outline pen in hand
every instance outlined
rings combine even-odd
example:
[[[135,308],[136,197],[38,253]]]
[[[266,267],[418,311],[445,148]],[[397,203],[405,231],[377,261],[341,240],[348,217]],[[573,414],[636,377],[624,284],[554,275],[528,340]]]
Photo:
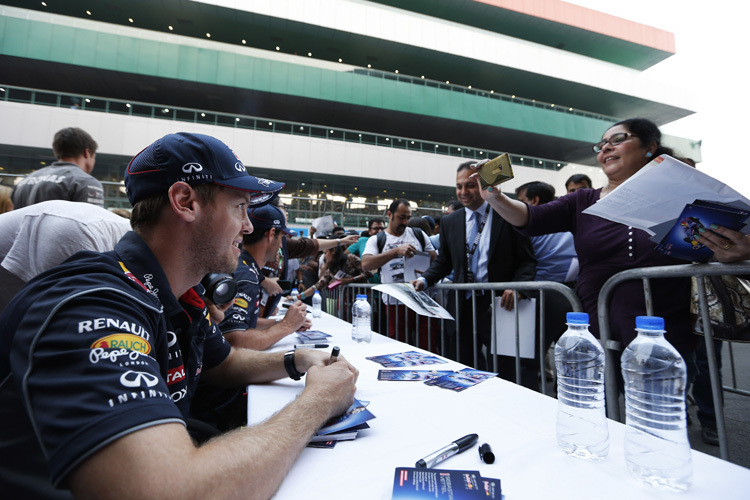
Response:
[[[334,346],[332,349],[331,355],[328,363],[329,365],[337,361],[340,353],[340,349],[338,346]]]
[[[416,468],[431,468],[456,454],[463,452],[477,443],[478,438],[478,434],[469,434],[459,439],[423,458],[416,462]]]

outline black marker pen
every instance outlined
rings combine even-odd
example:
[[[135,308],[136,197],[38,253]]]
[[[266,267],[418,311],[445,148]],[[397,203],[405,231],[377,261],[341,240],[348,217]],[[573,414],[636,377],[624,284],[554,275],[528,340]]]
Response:
[[[416,462],[416,468],[431,468],[454,455],[463,452],[478,442],[478,434],[469,434],[459,439]]]
[[[332,349],[331,355],[328,363],[329,365],[337,361],[340,352],[340,348],[338,346],[334,346]]]

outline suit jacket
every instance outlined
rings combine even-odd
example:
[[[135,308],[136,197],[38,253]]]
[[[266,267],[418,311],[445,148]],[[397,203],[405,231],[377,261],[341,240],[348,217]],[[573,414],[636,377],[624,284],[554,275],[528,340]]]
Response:
[[[530,239],[518,232],[495,212],[492,216],[488,266],[488,282],[534,281],[536,273],[536,264]],[[440,226],[440,248],[438,256],[423,275],[431,286],[454,270],[454,283],[465,283],[467,273],[466,250],[466,219],[464,207],[442,218]]]

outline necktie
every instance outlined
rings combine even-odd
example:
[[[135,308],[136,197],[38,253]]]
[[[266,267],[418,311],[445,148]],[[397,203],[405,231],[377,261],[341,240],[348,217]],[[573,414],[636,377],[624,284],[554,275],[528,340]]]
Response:
[[[474,242],[478,233],[478,229],[480,222],[480,215],[478,211],[474,211],[471,217],[473,224],[469,231],[466,242],[468,250],[470,251],[474,244]],[[479,249],[477,245],[469,261],[469,265],[473,278],[473,282],[477,280],[476,272],[477,274],[478,251]],[[470,297],[471,292],[467,292],[467,297]]]
[[[476,238],[479,231],[479,211],[477,211],[471,214],[471,219],[475,222],[471,229],[471,233],[467,242],[469,245],[469,249],[474,246],[474,241]],[[477,263],[479,260],[479,256],[477,255],[479,251],[479,244],[477,244],[477,248],[474,249],[474,252],[471,256],[471,271],[474,275],[474,282],[477,278]]]

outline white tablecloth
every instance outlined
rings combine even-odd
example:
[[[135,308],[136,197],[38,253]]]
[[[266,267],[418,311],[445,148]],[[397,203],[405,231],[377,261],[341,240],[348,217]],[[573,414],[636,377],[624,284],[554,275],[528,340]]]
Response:
[[[490,443],[496,457],[495,464],[485,464],[479,458],[476,446],[439,464],[436,468],[479,470],[483,476],[501,479],[503,493],[507,499],[716,499],[747,499],[750,494],[750,470],[693,450],[693,484],[686,494],[673,494],[656,490],[631,479],[626,468],[623,451],[624,425],[609,420],[610,455],[602,462],[589,462],[566,456],[557,446],[555,432],[557,400],[497,378],[485,381],[460,393],[411,381],[377,381],[377,373],[381,366],[364,358],[368,356],[397,353],[416,348],[375,334],[371,344],[355,344],[350,337],[350,324],[324,314],[313,322],[313,328],[334,335],[331,345],[340,345],[342,354],[360,370],[357,398],[371,402],[368,409],[377,417],[369,422],[371,428],[361,431],[356,440],[340,442],[332,449],[305,448],[274,498],[295,500],[332,498],[387,499],[391,497],[395,467],[413,467],[417,460],[467,434],[479,433],[479,443]],[[297,383],[289,379],[248,388],[248,422],[256,423],[272,415],[295,397],[304,388],[304,378]],[[463,365],[452,362],[413,369],[462,369]],[[274,350],[289,349],[297,340],[292,334],[274,346]]]

